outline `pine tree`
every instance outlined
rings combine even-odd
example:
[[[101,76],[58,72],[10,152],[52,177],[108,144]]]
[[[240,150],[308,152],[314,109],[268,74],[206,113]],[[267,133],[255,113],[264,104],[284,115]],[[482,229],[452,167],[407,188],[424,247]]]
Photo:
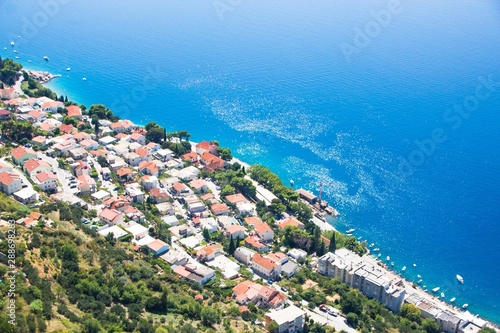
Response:
[[[325,254],[326,251],[325,246],[325,242],[322,240],[321,240],[318,247],[317,246],[316,255],[319,257]]]
[[[335,231],[333,231],[332,234],[331,239],[330,237],[329,251],[333,253],[335,252],[336,248],[336,242],[335,235]]]
[[[210,234],[208,230],[209,229],[204,228],[202,234],[204,238],[206,241],[210,241],[211,237],[210,238]]]
[[[68,102],[68,98],[66,94],[64,102],[68,103],[66,102]]]
[[[230,241],[228,251],[229,254],[232,255],[234,254],[235,248],[235,244],[232,236],[231,234]]]

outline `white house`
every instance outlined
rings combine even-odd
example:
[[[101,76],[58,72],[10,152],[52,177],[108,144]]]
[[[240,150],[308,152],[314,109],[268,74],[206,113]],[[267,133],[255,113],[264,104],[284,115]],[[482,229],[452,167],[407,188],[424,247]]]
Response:
[[[140,224],[135,224],[131,226],[124,229],[133,235],[134,239],[138,240],[148,235],[148,229]]]
[[[141,177],[142,184],[144,187],[146,191],[148,191],[154,188],[158,188],[159,186],[159,182],[157,177],[156,176],[144,175],[146,176]]]
[[[291,304],[289,307],[283,309],[277,310],[272,310],[266,314],[266,327],[272,320],[278,324],[279,328],[278,333],[286,333],[301,332],[304,326],[305,312],[299,308]]]
[[[46,192],[48,191],[52,191],[56,190],[58,185],[57,180],[57,176],[51,172],[39,172],[33,177],[32,178],[37,185],[44,191]]]
[[[13,172],[12,172],[5,171],[0,173],[0,190],[6,194],[8,195],[12,195],[13,193],[18,191],[22,189],[22,182],[18,174]]]
[[[119,211],[106,208],[104,209],[103,209],[99,215],[101,222],[105,223],[111,226],[119,224],[123,222],[123,216]]]
[[[257,222],[259,223],[255,224],[254,229],[261,239],[261,241],[268,242],[268,241],[272,241],[274,237],[274,233],[267,223],[261,222]]]

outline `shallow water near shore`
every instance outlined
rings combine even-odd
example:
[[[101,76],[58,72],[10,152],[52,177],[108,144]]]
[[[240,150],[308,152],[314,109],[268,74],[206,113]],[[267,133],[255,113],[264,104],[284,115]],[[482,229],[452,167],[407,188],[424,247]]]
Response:
[[[341,232],[355,227],[354,235],[380,248],[381,258],[391,257],[395,270],[407,266],[403,276],[418,282],[418,273],[429,290],[439,286],[448,299],[456,297],[455,305],[468,303],[470,311],[500,324],[500,289],[495,282],[500,274],[500,241],[500,177],[500,143],[499,130],[500,86],[480,101],[476,109],[460,122],[446,118],[447,111],[476,93],[480,75],[500,82],[500,4],[495,1],[402,1],[390,21],[347,61],[340,45],[355,45],[356,29],[364,29],[374,21],[373,12],[388,9],[387,1],[352,1],[344,3],[329,1],[245,1],[220,16],[211,1],[203,2],[152,0],[146,5],[130,1],[65,1],[52,16],[31,0],[8,0],[0,2],[0,12],[4,13],[0,22],[0,56],[14,57],[10,43],[12,38],[21,63],[27,67],[63,75],[47,85],[60,93],[84,104],[105,103],[121,116],[141,124],[154,120],[170,130],[187,129],[194,140],[217,139],[243,161],[264,164],[280,175],[286,184],[292,178],[296,186],[318,191],[309,181],[323,181],[325,199],[338,209],[342,216],[331,221]],[[47,22],[28,29],[39,12],[46,12]],[[441,129],[446,139],[442,142],[429,143],[435,129]],[[410,172],[405,170],[409,160],[424,156]],[[458,284],[455,274],[463,276],[466,283]]]

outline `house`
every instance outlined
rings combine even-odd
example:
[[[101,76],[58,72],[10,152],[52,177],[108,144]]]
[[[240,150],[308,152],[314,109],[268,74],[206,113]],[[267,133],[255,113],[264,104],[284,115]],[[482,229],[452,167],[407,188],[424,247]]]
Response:
[[[185,160],[190,161],[192,163],[197,163],[199,158],[199,155],[195,152],[190,152],[181,156],[182,159]]]
[[[276,263],[277,264],[282,266],[284,264],[288,262],[288,258],[286,255],[286,254],[279,252],[272,252],[267,255],[266,258]]]
[[[249,265],[253,257],[256,253],[255,251],[249,248],[242,246],[237,248],[236,249],[234,253],[234,258],[240,262],[246,265]]]
[[[154,188],[158,188],[159,186],[159,182],[157,177],[155,176],[146,175],[142,177],[141,178],[142,186],[143,184],[145,190],[148,191]]]
[[[213,204],[210,209],[215,216],[225,215],[229,214],[229,209],[227,205],[223,203],[216,203],[218,204]]]
[[[208,189],[207,183],[204,180],[196,179],[189,182],[189,186],[193,189],[195,193],[205,193]]]
[[[278,308],[284,305],[286,301],[286,297],[285,295],[270,287],[261,285],[252,281],[247,280],[240,283],[233,288],[232,296],[238,304],[246,305],[250,302],[266,307],[274,308]]]
[[[154,188],[152,188],[149,192],[149,197],[151,202],[157,204],[161,203],[168,202],[170,197],[167,192],[164,189],[156,187]]]
[[[82,119],[82,113],[81,109],[77,106],[75,105],[73,105],[66,107],[67,111],[68,111],[67,116],[70,117],[80,120]]]
[[[153,142],[151,142],[146,145],[146,146],[150,151],[154,152],[158,151],[161,147],[161,145],[160,144]]]
[[[46,121],[47,116],[45,112],[38,110],[33,110],[29,112],[28,115],[32,117],[34,121],[35,122],[39,123],[44,121],[45,119]]]
[[[165,202],[161,203],[155,204],[155,206],[162,215],[166,214],[171,215],[175,214],[175,210],[172,204],[168,202]]]
[[[8,100],[17,98],[19,97],[19,93],[17,92],[15,88],[11,87],[13,88],[8,88],[0,89],[0,99]]]
[[[76,148],[76,142],[72,139],[67,139],[53,146],[53,148],[58,155],[63,155],[67,154],[70,150]]]
[[[225,197],[228,202],[235,205],[242,203],[246,203],[250,201],[240,193],[236,193],[238,194],[229,195]]]
[[[247,236],[249,237],[245,238],[245,246],[249,247],[256,250],[256,251],[260,252],[260,253],[269,251],[269,247],[261,242],[259,237],[257,236]]]
[[[121,121],[116,122],[112,123],[109,126],[111,129],[112,130],[117,133],[124,132],[125,130],[125,129]]]
[[[189,193],[189,188],[185,185],[182,183],[177,183],[172,186],[172,192],[176,195],[180,195]]]
[[[10,111],[4,109],[0,109],[0,121],[8,121],[12,119]]]
[[[229,216],[221,215],[223,216],[218,216],[217,219],[220,227],[224,229],[231,225],[239,225],[239,222],[234,218]]]
[[[303,329],[305,317],[305,312],[299,308],[294,305],[290,305],[289,307],[282,309],[268,312],[266,315],[266,328],[272,320],[277,323],[279,328],[277,333],[288,333],[301,332]]]
[[[133,235],[133,238],[136,240],[143,238],[148,235],[148,229],[142,225],[136,223],[129,227],[126,227],[125,230]]]
[[[133,167],[138,166],[139,166],[139,164],[142,160],[140,156],[137,153],[131,152],[123,155],[123,157],[126,163]]]
[[[91,171],[91,169],[89,165],[87,163],[80,160],[73,164],[71,164],[72,169],[73,167],[73,172],[76,177],[78,177],[85,174],[85,175],[89,175]]]
[[[253,256],[250,266],[254,273],[268,280],[274,280],[278,278],[281,272],[281,267],[269,259],[264,257],[258,253]]]
[[[137,154],[141,157],[141,161],[151,161],[152,159],[152,155],[148,148],[144,147],[138,149],[134,152]]]
[[[63,124],[59,126],[60,131],[63,133],[69,134],[73,134],[77,132],[77,129],[71,124]]]
[[[0,173],[5,172],[12,172],[13,168],[14,167],[10,164],[0,160]]]
[[[136,222],[142,222],[146,219],[145,218],[144,214],[135,207],[131,206],[128,206],[124,211],[125,216],[130,219]]]
[[[36,201],[38,197],[37,192],[32,189],[28,187],[13,193],[13,197],[19,202],[24,204],[28,204],[32,203]]]
[[[147,175],[158,176],[159,174],[159,170],[157,166],[154,162],[143,161],[142,163],[141,161],[138,168],[139,172],[140,172]]]
[[[193,166],[189,166],[187,167],[182,169],[178,172],[177,177],[182,180],[188,182],[186,181],[191,181],[197,179],[200,171],[199,169]]]
[[[61,109],[64,108],[64,103],[59,101],[48,101],[41,104],[41,107],[43,111],[54,113],[58,113],[57,112],[60,107]]]
[[[101,172],[103,180],[109,180],[111,177],[111,170],[107,167],[103,168],[102,167]]]
[[[230,225],[225,228],[226,234],[228,238],[233,238],[234,240],[239,239],[244,239],[245,235],[245,229],[243,226],[239,225]]]
[[[200,224],[202,229],[206,229],[211,233],[216,232],[218,229],[218,225],[215,219],[210,217],[208,218],[201,218],[200,220]]]
[[[212,260],[218,255],[222,253],[223,253],[219,246],[215,244],[205,246],[196,252],[196,256],[200,262],[202,262]]]
[[[98,143],[95,141],[91,139],[87,139],[89,140],[83,140],[80,142],[80,146],[84,149],[88,151],[89,150],[97,150],[98,148]],[[78,132],[77,134],[79,134]]]
[[[178,266],[174,269],[174,273],[178,274],[187,279],[191,281],[196,283],[203,284],[209,281],[215,277],[215,271],[201,264],[187,264],[183,266]]]
[[[90,140],[92,139],[91,135],[85,132],[78,132],[72,137],[74,138],[76,142],[80,142],[84,140]]]
[[[263,242],[272,242],[274,237],[274,233],[267,223],[262,222],[258,222],[260,223],[255,224],[254,229],[257,234]]]
[[[91,195],[92,200],[97,203],[101,203],[111,197],[111,194],[107,191],[103,190],[99,190]]]
[[[302,230],[304,229],[304,224],[298,220],[294,217],[290,217],[288,218],[277,222],[279,228],[283,230],[288,226],[291,226],[296,227]]]
[[[263,223],[263,221],[257,216],[253,216],[249,217],[245,217],[244,220],[249,227],[255,227],[255,225],[259,223]]]
[[[42,160],[34,159],[29,159],[24,163],[23,170],[30,176],[34,175],[40,172],[51,172],[52,168],[50,164]]]
[[[155,152],[154,157],[160,161],[164,162],[169,161],[173,159],[173,152],[169,149],[160,149]]]
[[[287,254],[288,254],[289,257],[296,260],[299,260],[307,257],[307,252],[301,249],[293,248],[294,249],[290,249]]]
[[[148,244],[147,243],[148,250],[152,253],[157,256],[159,256],[163,254],[168,251],[169,251],[170,247],[167,243],[163,242],[162,240],[156,239],[156,240]]]
[[[112,233],[114,239],[118,239],[128,234],[127,232],[118,226],[114,225],[116,226],[108,226],[98,231],[99,234],[105,237]]]
[[[146,144],[146,138],[143,134],[135,132],[136,133],[132,133],[129,138],[129,142],[136,142],[143,146]]]
[[[116,171],[116,172],[120,182],[124,182],[129,181],[133,179],[133,172],[131,169],[127,168],[121,168]]]
[[[128,147],[130,152],[135,152],[139,149],[143,147],[144,146],[136,142],[131,142],[133,143],[129,143]],[[122,132],[121,135],[124,135]],[[117,136],[119,135],[115,136],[115,137],[119,137]]]
[[[22,182],[18,174],[13,172],[12,172],[5,171],[0,173],[0,190],[7,195],[11,195],[16,192],[22,189]]]
[[[95,180],[87,174],[83,174],[77,177],[78,183],[78,187],[79,189],[81,194],[91,194],[97,191],[95,190],[97,189]]]
[[[43,136],[39,135],[41,136],[37,136],[31,139],[31,142],[34,144],[39,144],[41,146],[46,146],[48,142],[47,138],[44,136]]]
[[[102,223],[105,223],[111,226],[115,225],[120,224],[123,222],[123,218],[122,214],[118,211],[116,210],[112,210],[108,208],[104,208],[99,215],[99,219],[100,219]]]
[[[33,177],[32,178],[36,184],[37,185],[44,191],[46,192],[48,191],[52,191],[56,190],[58,185],[57,180],[57,176],[51,172],[39,172]]]
[[[69,151],[69,155],[75,160],[80,160],[84,159],[88,156],[88,152],[83,148],[74,148],[70,150]]]
[[[293,277],[292,276],[296,273],[297,273],[299,267],[295,262],[289,261],[288,260],[281,268],[281,274],[287,278]]]
[[[130,205],[130,201],[127,197],[123,196],[117,196],[119,197],[114,197],[107,199],[103,200],[103,205],[107,208],[114,210],[121,211],[119,212],[124,212],[129,205]]]
[[[200,159],[202,164],[209,168],[209,170],[216,170],[225,168],[227,164],[227,162],[217,156],[214,155],[208,152],[206,152],[201,155],[201,159]]]
[[[179,225],[179,221],[175,215],[168,215],[166,216],[162,216],[162,221],[169,226],[175,226]]]
[[[117,139],[113,137],[109,136],[104,136],[100,138],[99,139],[98,141],[100,145],[105,147],[105,146],[116,143],[117,141]]]
[[[211,142],[208,142],[204,140],[196,145],[196,152],[198,155],[202,155],[205,153],[210,153],[214,155],[218,154],[217,153],[218,146],[215,144]]]
[[[12,150],[11,154],[12,160],[15,164],[20,165],[24,165],[25,162],[30,159],[37,159],[37,155],[35,151],[33,149],[20,146]]]
[[[184,265],[188,263],[189,257],[187,253],[179,251],[173,249],[167,252],[159,257],[164,260],[171,266],[180,266]]]

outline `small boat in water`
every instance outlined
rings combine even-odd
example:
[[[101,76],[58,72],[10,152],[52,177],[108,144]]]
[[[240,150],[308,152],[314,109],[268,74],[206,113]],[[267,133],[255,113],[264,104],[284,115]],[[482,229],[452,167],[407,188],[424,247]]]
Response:
[[[392,260],[391,259],[390,256],[387,256],[386,259],[388,261]]]
[[[84,77],[84,78],[81,79],[84,81],[86,81],[88,79]]]
[[[436,287],[431,290],[434,292],[438,292],[440,289],[440,287]]]
[[[416,282],[419,284],[424,280],[420,279]]]
[[[418,266],[414,263],[413,262],[413,267],[417,267]]]
[[[11,41],[10,45],[13,46],[15,45],[14,41]]]
[[[463,309],[467,309],[468,305],[467,303],[462,306]]]
[[[394,262],[391,262],[391,266],[394,266]]]
[[[402,270],[403,272],[406,271],[406,266],[403,266]]]
[[[43,59],[47,61],[49,61],[49,57],[48,56],[44,56]]]
[[[456,278],[460,283],[464,283],[464,281],[463,277],[458,274],[457,273]]]
[[[419,274],[416,275],[418,276],[416,277],[421,278],[421,275]]]
[[[457,299],[454,297],[450,299],[451,304],[452,303]]]
[[[442,291],[440,295],[442,298],[445,298],[445,295]]]
[[[374,243],[371,243],[369,246],[370,248],[374,246]]]
[[[380,248],[374,248],[373,251],[376,252],[380,251]]]
[[[70,71],[72,69],[69,67],[65,69],[68,71]]]
[[[381,257],[381,253],[379,253],[377,257],[380,258]]]
[[[353,233],[355,230],[356,229],[352,228],[348,230],[347,229],[346,233],[349,234]]]

